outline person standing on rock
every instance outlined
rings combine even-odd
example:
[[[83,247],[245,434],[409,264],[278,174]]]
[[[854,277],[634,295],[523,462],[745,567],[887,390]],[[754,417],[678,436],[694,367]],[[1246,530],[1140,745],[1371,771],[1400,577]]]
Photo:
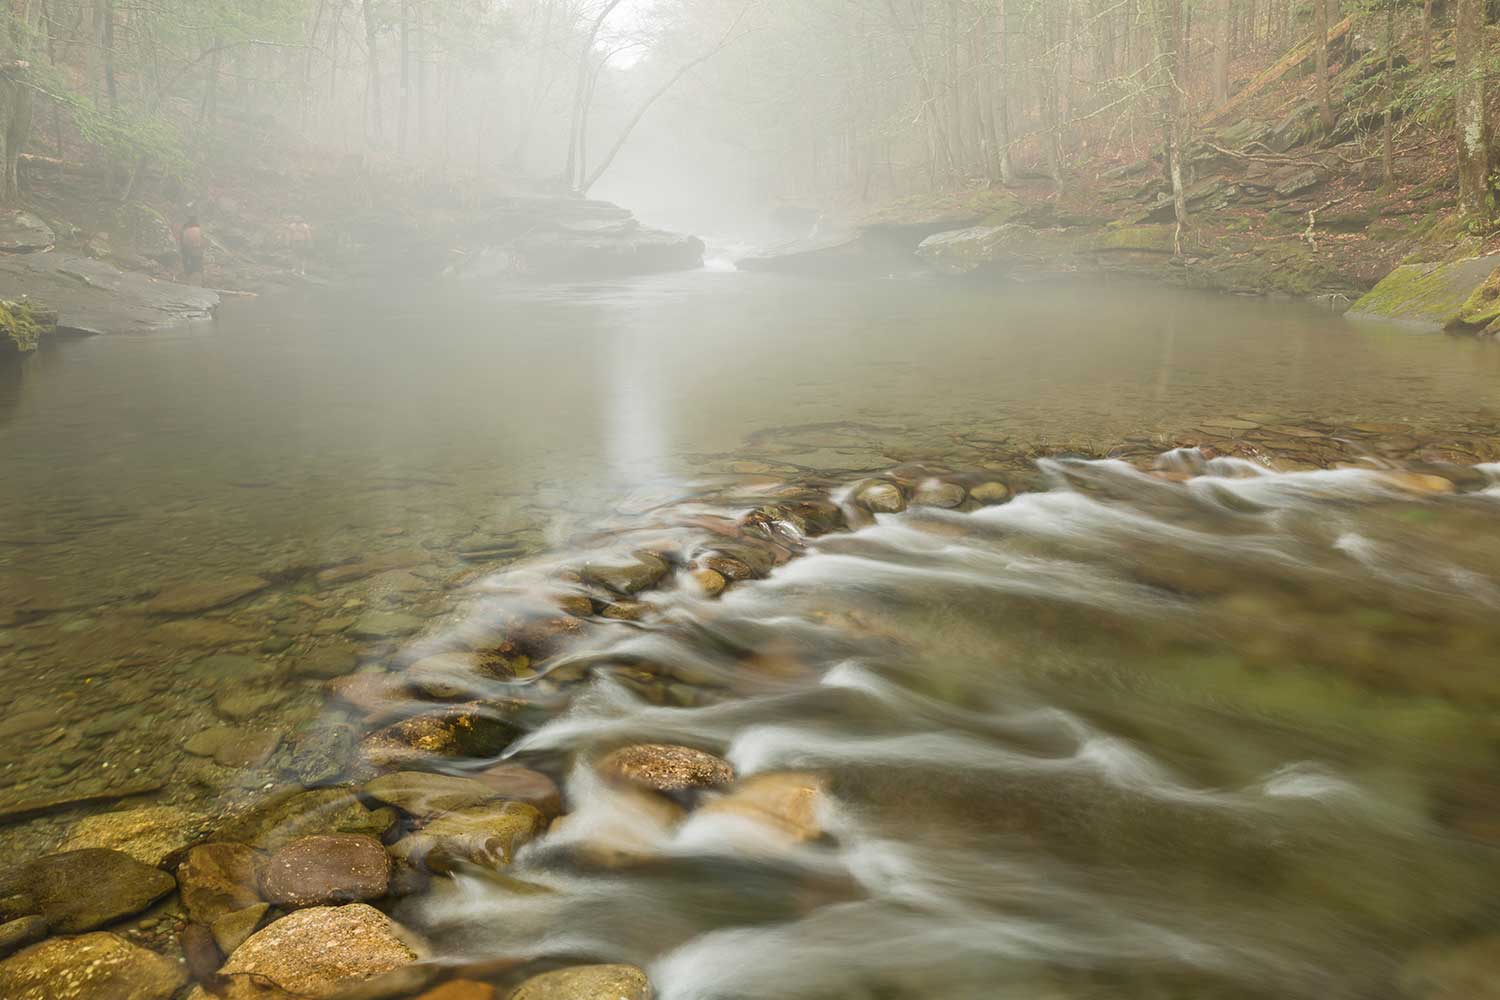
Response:
[[[184,283],[197,284],[202,283],[203,273],[204,253],[206,242],[203,232],[195,216],[190,216],[181,228],[178,238]]]

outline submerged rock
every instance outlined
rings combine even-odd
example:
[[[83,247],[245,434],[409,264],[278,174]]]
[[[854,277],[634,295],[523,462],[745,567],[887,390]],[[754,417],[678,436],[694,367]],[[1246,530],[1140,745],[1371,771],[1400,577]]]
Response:
[[[654,586],[665,577],[669,569],[668,564],[658,556],[648,552],[638,552],[629,556],[610,559],[603,559],[586,563],[582,571],[583,579],[622,595],[631,595]]]
[[[816,774],[797,772],[781,772],[753,776],[738,783],[724,796],[705,805],[699,812],[706,814],[721,814],[739,816],[768,827],[785,836],[797,841],[810,841],[822,836],[823,832],[818,813],[825,791],[824,780]]]
[[[282,847],[259,864],[258,877],[262,899],[279,906],[294,907],[375,900],[386,895],[390,880],[390,858],[380,842],[365,834],[313,835],[298,839]]]
[[[369,810],[348,789],[328,788],[312,790],[290,789],[273,795],[222,825],[215,833],[215,840],[246,844],[265,850],[273,850],[299,837],[327,833],[365,833],[379,838],[395,821],[395,814],[389,809]]]
[[[157,592],[144,606],[146,611],[153,614],[192,614],[227,605],[259,592],[269,586],[269,582],[257,576],[244,576],[197,581],[169,586]]]
[[[620,964],[583,966],[560,970],[533,977],[523,982],[511,995],[510,1000],[650,1000],[651,990],[649,980],[642,970],[634,966]]]
[[[207,816],[174,806],[147,806],[138,808],[97,814],[79,819],[71,829],[60,850],[70,851],[92,848],[106,848],[122,852],[147,865],[160,866],[172,855],[187,847],[203,836],[209,824]]]
[[[392,851],[397,857],[417,867],[436,872],[450,871],[458,861],[484,866],[509,865],[518,849],[540,833],[545,826],[545,818],[533,806],[516,802],[497,802],[448,812],[430,821],[419,832],[408,835],[393,846]]]
[[[0,959],[28,945],[41,940],[47,936],[48,928],[46,919],[40,916],[32,915],[6,921],[0,924]]]
[[[516,764],[499,764],[477,773],[473,777],[488,787],[496,798],[526,803],[537,809],[546,817],[553,818],[561,812],[562,802],[560,790],[555,782],[545,774]]]
[[[257,930],[270,909],[270,904],[262,901],[222,915],[210,923],[210,932],[221,954],[230,955]]]
[[[400,771],[380,776],[365,784],[363,791],[367,796],[395,807],[418,819],[425,819],[444,812],[476,806],[500,797],[491,786],[477,778],[416,771]]]
[[[876,513],[899,513],[905,510],[907,505],[906,499],[899,487],[892,483],[881,481],[871,481],[857,487],[854,493],[854,498],[857,503]]]
[[[249,937],[231,956],[220,971],[227,985],[221,996],[231,1000],[264,1000],[267,985],[297,997],[325,997],[354,984],[423,959],[426,951],[387,916],[367,905],[358,903],[337,907],[317,907],[298,911],[274,922]],[[200,988],[191,993],[191,1000],[209,1000],[209,994]]]
[[[142,911],[176,888],[175,880],[167,873],[118,851],[101,848],[90,848],[43,856],[23,869],[22,882],[54,932],[75,933],[92,930]]]
[[[607,755],[597,765],[596,770],[606,778],[658,791],[679,791],[721,787],[734,781],[734,768],[721,758],[691,747],[662,744],[640,744],[622,748]]]
[[[0,962],[0,995],[9,1000],[168,1000],[187,982],[187,971],[178,963],[136,945],[113,933],[98,932],[75,937],[54,938],[31,947]]]
[[[521,733],[519,727],[499,715],[496,710],[485,705],[458,705],[447,711],[432,712],[402,720],[369,735],[361,744],[361,752],[368,763],[378,767],[402,765],[433,757],[464,758],[495,757]]]
[[[176,878],[183,907],[194,922],[211,925],[224,916],[256,905],[260,900],[257,873],[260,852],[246,845],[237,843],[209,843],[194,847],[177,870]]]

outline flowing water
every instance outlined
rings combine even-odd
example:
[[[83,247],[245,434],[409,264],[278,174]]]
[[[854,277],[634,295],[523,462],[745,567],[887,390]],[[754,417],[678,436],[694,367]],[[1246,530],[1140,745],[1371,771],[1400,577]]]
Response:
[[[1500,802],[1500,527],[1500,352],[1487,345],[1351,324],[1305,307],[1125,287],[997,289],[919,281],[811,283],[713,271],[623,283],[487,293],[377,289],[233,305],[210,330],[57,344],[0,387],[6,517],[0,529],[0,656],[13,698],[4,731],[0,834],[23,851],[54,846],[81,813],[52,807],[143,786],[157,801],[208,811],[299,770],[289,755],[331,722],[366,730],[458,700],[499,713],[525,730],[503,753],[562,782],[569,817],[519,853],[504,879],[467,869],[400,903],[395,912],[453,961],[629,961],[647,969],[660,998],[1312,998],[1480,996],[1443,985],[1500,976]],[[682,743],[724,755],[740,775],[801,782],[812,803],[790,824],[690,797],[666,809],[600,781],[587,762],[631,742]],[[431,649],[488,648],[569,596],[599,611],[504,680],[466,677],[456,691],[400,694],[385,711],[324,704],[322,681],[346,670],[395,677]],[[766,571],[711,600],[678,575],[631,607],[587,584],[589,561],[647,548],[684,567],[735,544],[768,553]],[[848,488],[888,470],[909,496],[925,482],[1006,483],[1009,503],[864,514]],[[225,723],[270,736],[272,749],[238,762],[183,747]],[[774,505],[832,500],[856,530],[817,531]],[[247,577],[242,593],[202,597],[201,582]],[[463,773],[494,761],[450,758],[419,765]],[[152,605],[152,593],[181,585],[179,607]],[[771,510],[755,538],[742,515]]]

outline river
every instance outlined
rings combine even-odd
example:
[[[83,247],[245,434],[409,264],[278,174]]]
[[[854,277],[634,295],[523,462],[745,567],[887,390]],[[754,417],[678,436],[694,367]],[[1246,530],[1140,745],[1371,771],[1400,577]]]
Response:
[[[212,813],[287,775],[287,749],[341,711],[324,703],[323,682],[350,669],[404,668],[422,649],[523,614],[538,585],[568,592],[589,552],[638,545],[690,558],[703,530],[782,497],[827,497],[894,467],[901,482],[1003,480],[1019,495],[1006,504],[919,508],[785,546],[786,564],[713,600],[680,587],[649,599],[643,622],[593,618],[580,642],[465,695],[536,702],[509,754],[563,783],[571,817],[521,853],[509,871],[538,894],[473,873],[436,881],[394,911],[453,959],[582,957],[641,964],[664,1000],[791,997],[1302,998],[1405,996],[1452,942],[1500,930],[1494,651],[1500,644],[1500,352],[1483,343],[1351,323],[1309,306],[1104,284],[1000,288],[916,279],[834,282],[712,271],[608,283],[487,290],[382,286],[228,304],[210,328],[54,343],[1,384],[0,665],[8,684],[0,810],[28,808],[0,830],[12,851],[54,847],[77,818],[137,784],[159,802]],[[742,774],[816,774],[816,831],[788,840],[710,810],[668,820],[642,813],[576,761],[642,739],[721,753]],[[230,765],[188,742],[227,725],[269,736],[271,749]],[[1441,484],[1389,474],[1416,461],[1464,469]]]

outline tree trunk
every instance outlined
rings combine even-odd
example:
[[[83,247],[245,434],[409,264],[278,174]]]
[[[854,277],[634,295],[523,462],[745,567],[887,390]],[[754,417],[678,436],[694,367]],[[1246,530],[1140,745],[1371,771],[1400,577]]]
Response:
[[[366,143],[375,147],[383,141],[383,106],[377,54],[378,26],[374,9],[374,0],[362,0],[362,13],[365,27],[367,76],[366,91]]]
[[[1214,100],[1216,105],[1222,105],[1229,99],[1230,50],[1233,0],[1218,0],[1214,68]]]
[[[1387,0],[1386,5],[1385,32],[1385,45],[1387,53],[1384,71],[1385,108],[1383,126],[1383,151],[1382,155],[1383,183],[1388,188],[1393,186],[1395,180],[1394,165],[1394,65],[1395,27],[1397,0]]]
[[[1425,0],[1422,13],[1421,39],[1422,53],[1422,65],[1424,70],[1430,70],[1432,62],[1432,33],[1434,0]]]
[[[1185,192],[1185,180],[1182,160],[1187,144],[1189,126],[1187,105],[1185,51],[1183,41],[1183,21],[1182,0],[1156,0],[1156,27],[1162,80],[1164,124],[1167,155],[1167,170],[1172,186],[1175,222],[1174,249],[1178,256],[1182,256],[1182,237],[1189,223]]]
[[[1009,74],[1010,52],[1008,0],[997,0],[997,45],[998,63],[996,75],[998,86],[996,117],[996,138],[999,160],[998,166],[1001,183],[1008,186],[1013,182],[1013,164],[1010,147],[1011,137],[1011,119]]]
[[[1493,211],[1490,198],[1488,153],[1489,129],[1486,112],[1484,0],[1458,0],[1455,31],[1456,63],[1456,119],[1458,131],[1458,164],[1461,208],[1472,216],[1489,218]]]
[[[1325,131],[1331,131],[1336,123],[1332,109],[1329,70],[1329,25],[1327,4],[1320,0],[1314,0],[1317,67],[1317,92],[1320,116]]]
[[[579,187],[586,167],[579,162],[580,129],[586,112],[588,80],[591,61],[590,57],[602,26],[612,11],[620,4],[622,0],[609,0],[591,23],[582,51],[579,55],[570,128],[569,145],[563,178],[569,189],[573,190]]]

